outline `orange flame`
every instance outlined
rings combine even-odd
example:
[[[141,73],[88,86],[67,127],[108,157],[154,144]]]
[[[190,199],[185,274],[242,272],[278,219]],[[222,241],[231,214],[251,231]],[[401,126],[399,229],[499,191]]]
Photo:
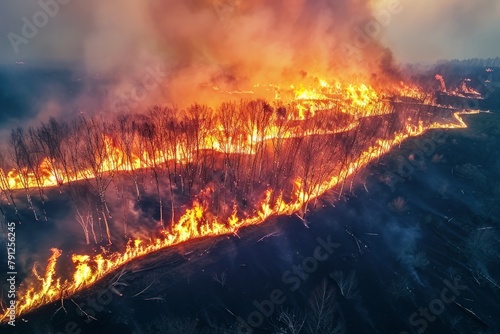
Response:
[[[94,255],[72,255],[75,271],[71,278],[63,281],[57,277],[56,268],[57,259],[61,254],[61,250],[53,249],[43,278],[34,271],[35,275],[41,283],[24,287],[17,303],[17,311],[18,315],[76,293],[91,286],[111,272],[135,259],[168,247],[174,246],[186,241],[204,237],[236,234],[241,228],[262,223],[271,216],[282,215],[289,215],[302,209],[307,202],[320,196],[369,163],[384,154],[410,136],[418,136],[429,128],[466,127],[458,112],[454,114],[459,124],[423,124],[422,120],[416,125],[407,125],[406,129],[395,133],[389,138],[381,139],[364,150],[341,169],[334,172],[323,182],[307,190],[300,177],[295,180],[291,196],[285,200],[282,193],[276,194],[271,188],[266,191],[263,199],[257,209],[249,215],[242,217],[235,206],[231,215],[225,219],[208,214],[208,207],[202,199],[196,199],[178,220],[163,232],[162,237],[147,239],[137,239],[129,242],[123,252],[105,253]],[[254,133],[247,138],[236,133],[225,136],[218,133],[225,129],[221,126],[215,126],[201,146],[223,152],[253,154],[252,142],[269,140],[279,135],[285,138],[291,138],[313,134],[329,134],[352,130],[358,125],[356,119],[377,114],[374,107],[381,99],[372,87],[365,85],[348,85],[344,87],[339,82],[332,85],[320,80],[319,86],[312,90],[300,88],[295,91],[295,99],[300,103],[304,100],[326,99],[331,103],[337,103],[339,92],[343,92],[345,101],[355,107],[358,113],[354,115],[354,122],[341,129],[319,129],[307,130],[290,127],[284,134],[275,126],[271,126],[263,133]],[[6,174],[1,170],[2,187],[9,189],[20,189],[28,187],[50,187],[87,178],[92,174],[90,170],[75,171],[69,174],[58,168],[47,158],[40,163],[41,177],[35,178],[34,172],[27,170],[11,170]],[[125,153],[115,146],[110,138],[105,139],[106,158],[101,165],[102,171],[126,171],[131,169],[147,168],[153,165],[154,158],[161,163],[169,160],[182,158],[167,152],[159,152],[152,157],[145,152],[133,155],[132,159],[125,159]],[[0,321],[4,321],[9,317],[6,311]],[[407,91],[415,95],[413,88],[407,86]],[[303,119],[304,115],[297,115],[297,119]]]
[[[436,81],[437,79],[440,83],[441,87],[441,91],[443,92],[447,92],[447,90],[445,82],[443,76],[439,74],[437,74],[435,75]]]

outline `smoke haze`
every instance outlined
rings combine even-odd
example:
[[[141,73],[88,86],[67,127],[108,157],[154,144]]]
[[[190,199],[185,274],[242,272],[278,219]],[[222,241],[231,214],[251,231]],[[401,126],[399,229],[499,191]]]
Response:
[[[13,47],[8,34],[13,33],[23,38],[23,17],[33,23],[33,16],[42,11],[42,4],[55,3],[50,0],[31,0],[23,1],[1,0],[0,32],[4,35],[0,42],[0,63],[11,64],[22,60],[28,66],[66,63],[79,70],[80,76],[72,75],[72,80],[80,86],[45,97],[35,105],[39,118],[33,122],[77,112],[90,113],[114,111],[139,111],[152,104],[175,104],[182,107],[195,102],[214,104],[232,98],[275,97],[264,89],[255,89],[256,84],[272,84],[286,86],[299,83],[306,77],[318,77],[333,81],[348,76],[350,81],[376,82],[399,81],[398,70],[394,63],[399,62],[496,55],[500,44],[498,35],[500,6],[495,0],[464,4],[448,1],[442,2],[398,0],[391,1],[359,0],[354,1],[312,0],[258,0],[249,2],[238,0],[139,1],[131,0],[89,1],[73,0],[58,6],[57,13],[31,37]],[[374,20],[374,13],[396,9],[382,27],[368,36],[366,28]],[[66,98],[65,107],[57,107],[58,101],[71,90],[71,105]],[[229,92],[254,91],[253,95],[216,93],[224,91]]]
[[[214,91],[200,92],[199,87],[217,87],[229,90],[251,89],[256,83],[290,84],[306,75],[333,78],[340,78],[344,75],[378,72],[382,59],[387,59],[386,50],[373,43],[354,50],[358,58],[343,50],[346,44],[353,44],[353,27],[369,19],[371,14],[369,1],[340,2],[336,1],[308,1],[304,0],[282,1],[261,0],[248,3],[235,0],[146,1],[140,2],[131,0],[102,2],[93,0],[84,2],[74,0],[65,5],[59,5],[59,11],[27,44],[18,43],[19,54],[15,54],[8,38],[3,39],[4,62],[15,60],[29,62],[60,61],[82,64],[87,72],[104,77],[113,84],[113,91],[126,94],[148,74],[148,68],[161,68],[161,84],[169,88],[163,87],[161,97],[148,94],[155,102],[185,104],[210,99]],[[6,3],[11,13],[9,20],[3,21],[1,28],[6,34],[12,32],[21,36],[23,21],[15,18],[24,16],[31,20],[32,15],[42,8],[35,0],[28,4]],[[163,80],[167,72],[169,81]]]

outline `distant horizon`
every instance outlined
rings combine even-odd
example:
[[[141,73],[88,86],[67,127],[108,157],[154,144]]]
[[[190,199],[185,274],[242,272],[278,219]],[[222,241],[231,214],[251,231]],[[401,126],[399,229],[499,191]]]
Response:
[[[438,59],[433,61],[398,62],[395,58],[396,65],[402,66],[411,65],[425,65],[429,66],[436,65],[440,65],[445,63],[464,62],[480,61],[487,62],[494,62],[494,65],[486,65],[489,66],[500,66],[500,56],[494,56],[490,57],[483,57],[461,58]],[[25,60],[18,60],[11,62],[0,62],[0,66],[9,66],[16,65],[20,66],[24,65],[38,67],[42,68],[45,66],[63,65],[72,66],[83,66],[79,69],[85,70],[85,65],[83,60],[47,60],[36,62],[29,61]]]

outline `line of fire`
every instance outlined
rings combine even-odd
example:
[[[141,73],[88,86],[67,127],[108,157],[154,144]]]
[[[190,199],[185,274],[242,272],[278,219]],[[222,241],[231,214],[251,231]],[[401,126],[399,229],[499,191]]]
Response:
[[[22,282],[17,303],[17,312],[19,316],[82,291],[129,262],[154,252],[195,239],[225,235],[237,237],[239,229],[263,223],[271,216],[296,214],[307,225],[307,213],[316,207],[321,196],[333,190],[338,196],[351,188],[354,178],[366,165],[382,156],[411,136],[417,136],[430,129],[457,128],[467,127],[459,115],[478,111],[438,104],[436,100],[439,94],[429,93],[422,88],[401,82],[389,89],[375,88],[367,84],[348,84],[314,78],[311,85],[272,86],[275,99],[244,99],[223,103],[216,107],[196,104],[183,109],[156,105],[139,114],[113,114],[106,116],[80,116],[66,122],[53,119],[37,126],[12,130],[9,148],[0,153],[0,184],[2,207],[9,206],[22,224],[17,208],[22,204],[31,208],[34,219],[44,222],[50,214],[44,203],[49,194],[69,198],[74,212],[74,219],[81,227],[88,252],[81,254],[71,254],[71,268],[63,268],[58,261],[63,251],[54,248],[45,266],[33,266],[32,275]],[[126,187],[140,201],[144,183],[150,183],[156,192],[157,229],[140,236],[130,236],[125,221],[122,228],[118,229],[115,214],[108,204],[111,196],[121,197]],[[465,92],[480,100],[480,94],[467,88],[464,82]],[[8,321],[8,311],[3,309],[0,321]]]

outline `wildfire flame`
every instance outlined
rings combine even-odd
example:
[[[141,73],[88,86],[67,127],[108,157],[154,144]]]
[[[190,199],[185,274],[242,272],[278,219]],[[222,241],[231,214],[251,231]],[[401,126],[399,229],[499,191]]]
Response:
[[[443,92],[447,92],[447,89],[443,76],[439,74],[437,74],[435,75],[436,81],[437,79],[440,83],[441,87],[441,91]]]
[[[306,187],[305,181],[299,177],[295,179],[291,194],[287,196],[273,189],[268,189],[254,212],[243,216],[235,206],[231,215],[226,218],[211,215],[206,202],[202,198],[194,199],[191,205],[178,220],[162,232],[162,236],[149,239],[136,239],[129,242],[123,252],[105,253],[94,255],[83,255],[73,254],[71,258],[75,268],[73,276],[65,280],[57,277],[56,264],[62,253],[59,249],[52,249],[52,255],[49,259],[43,277],[34,268],[34,273],[37,283],[24,286],[17,301],[17,316],[39,307],[74,294],[91,286],[105,276],[133,260],[160,250],[197,238],[236,234],[241,228],[262,223],[271,216],[288,215],[301,210],[307,202],[320,196],[375,159],[388,152],[408,137],[417,136],[432,128],[454,128],[467,127],[458,113],[454,113],[457,123],[437,123],[411,122],[403,129],[379,140],[365,149],[356,157],[340,168],[330,172],[324,181],[311,187]],[[279,136],[285,139],[315,135],[325,135],[350,131],[357,127],[361,118],[388,112],[382,106],[382,95],[368,85],[343,85],[339,83],[330,84],[324,80],[319,80],[316,87],[306,89],[302,86],[291,86],[294,101],[298,104],[298,114],[288,116],[290,120],[297,121],[298,125],[289,127],[284,131],[275,124],[270,126],[263,132],[255,128],[247,136],[237,131],[225,134],[226,128],[221,124],[213,126],[200,144],[201,149],[209,149],[232,154],[254,154],[255,142],[270,140]],[[55,159],[46,156],[37,167],[40,173],[36,173],[28,168],[14,169],[5,172],[0,169],[1,188],[10,190],[43,187],[53,187],[66,183],[90,178],[95,172],[88,169],[76,170],[66,170],[58,165]],[[112,138],[105,137],[102,157],[98,169],[100,173],[135,170],[143,168],[150,168],[155,164],[187,158],[171,152],[135,152],[129,155],[132,159],[126,159],[123,150],[116,146]],[[328,110],[339,104],[354,107],[346,110],[356,110],[350,124],[336,129],[315,129],[303,128],[300,122],[312,117],[319,110]],[[419,93],[417,89],[402,84],[400,92],[413,96]],[[8,312],[5,311],[0,321],[8,320]],[[180,152],[187,149],[179,146],[175,152]],[[322,105],[313,101],[325,101]]]
[[[482,94],[473,88],[468,86],[468,83],[472,82],[471,81],[471,79],[467,78],[461,82],[460,86],[453,90],[450,89],[449,92],[447,89],[444,78],[440,74],[436,74],[435,78],[440,82],[441,86],[441,90],[443,93],[447,93],[454,96],[465,97],[467,96],[481,99],[482,98]]]

